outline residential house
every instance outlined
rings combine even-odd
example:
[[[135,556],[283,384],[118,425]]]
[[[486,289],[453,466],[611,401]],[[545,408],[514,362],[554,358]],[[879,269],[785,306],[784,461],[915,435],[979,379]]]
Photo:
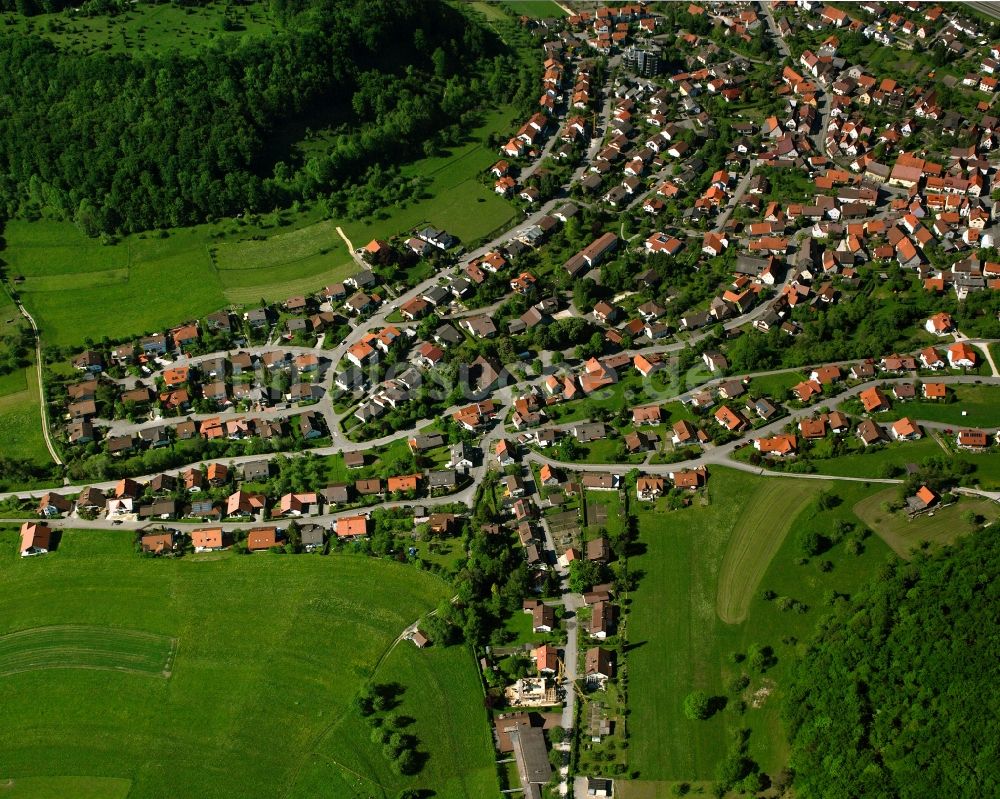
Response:
[[[196,529],[191,532],[192,543],[196,552],[200,552],[221,550],[224,546],[223,531],[221,527],[213,527],[211,528],[202,528]]]
[[[921,438],[921,432],[919,426],[909,418],[905,417],[893,423],[890,427],[890,433],[893,439],[899,441],[904,440],[909,441]]]
[[[864,419],[858,425],[856,432],[858,437],[866,447],[881,442],[885,440],[885,435],[883,430],[880,425],[869,419]]]
[[[612,653],[599,647],[594,647],[587,650],[585,657],[585,681],[590,686],[602,689],[606,686],[607,681],[614,676],[614,662]]]
[[[879,387],[872,387],[859,393],[858,397],[867,413],[879,412],[887,410],[891,407],[888,399]]]
[[[270,526],[249,529],[246,542],[248,552],[254,552],[265,551],[278,545],[277,528]]]
[[[370,523],[368,517],[364,515],[355,515],[357,516],[342,517],[336,520],[334,524],[334,533],[340,539],[363,537],[369,535]]]
[[[20,540],[19,553],[22,558],[45,554],[52,548],[53,532],[46,524],[31,522],[24,522],[20,529]]]

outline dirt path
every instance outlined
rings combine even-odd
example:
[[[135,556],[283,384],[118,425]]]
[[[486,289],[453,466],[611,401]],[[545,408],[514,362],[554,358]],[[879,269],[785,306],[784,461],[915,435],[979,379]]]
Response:
[[[50,438],[47,411],[42,374],[42,360],[41,341],[39,331],[35,321],[17,297],[11,294],[11,298],[24,318],[27,319],[34,335],[35,341],[35,360],[37,387],[39,398],[42,431],[45,443],[51,457],[56,464],[62,466],[63,462],[56,451]]]
[[[363,267],[367,269],[367,265],[357,253],[353,244],[346,234],[342,227],[337,226],[336,231],[345,243],[352,258]]]

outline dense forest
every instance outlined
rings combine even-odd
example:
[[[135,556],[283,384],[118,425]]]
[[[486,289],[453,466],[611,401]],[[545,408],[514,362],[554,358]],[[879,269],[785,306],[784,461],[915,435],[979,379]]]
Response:
[[[825,621],[799,667],[785,706],[792,742],[792,766],[796,773],[797,795],[805,799],[968,797],[1000,796],[1000,704],[995,693],[1000,666],[1000,540],[987,530],[934,555],[921,553],[910,563],[895,561],[884,566],[876,582],[853,599],[842,603],[834,615]]]
[[[272,14],[283,23],[272,36],[209,46],[194,54],[84,55],[61,49],[45,38],[0,31],[0,213],[9,217],[50,208],[75,221],[87,235],[191,224],[248,210],[263,210],[326,196],[346,184],[366,181],[370,171],[422,155],[447,130],[457,131],[471,122],[470,113],[484,96],[499,103],[520,91],[519,69],[494,35],[458,9],[438,0],[281,0],[272,4]],[[331,123],[338,135],[300,160],[279,143],[289,130],[304,130]]]

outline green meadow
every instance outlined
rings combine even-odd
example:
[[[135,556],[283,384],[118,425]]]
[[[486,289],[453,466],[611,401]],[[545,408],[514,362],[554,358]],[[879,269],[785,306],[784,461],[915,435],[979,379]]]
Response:
[[[960,385],[950,385],[948,391],[954,393],[955,401],[947,403],[924,401],[917,403],[897,403],[891,414],[892,419],[908,416],[913,419],[952,424],[958,427],[972,426],[995,427],[1000,425],[1000,387],[983,385]]]
[[[74,13],[26,17],[8,12],[1,15],[9,29],[22,34],[32,33],[51,40],[60,48],[85,53],[134,54],[176,51],[182,54],[190,53],[206,46],[266,34],[275,30],[267,3],[252,1],[238,5],[215,2],[200,6],[144,3],[140,6],[126,9],[123,13],[87,15]]]
[[[958,502],[912,519],[904,511],[886,512],[882,506],[898,499],[899,491],[893,487],[859,501],[854,507],[854,513],[880,536],[900,557],[909,558],[913,550],[925,543],[939,545],[952,543],[960,537],[974,531],[976,527],[963,517],[969,510],[990,524],[1000,517],[1000,505],[985,498],[962,496]]]
[[[838,519],[857,522],[851,508],[876,490],[859,483],[761,477],[719,468],[710,475],[707,504],[698,496],[689,508],[669,512],[664,503],[638,505],[639,551],[629,562],[638,575],[638,588],[630,596],[628,656],[631,731],[628,770],[639,775],[628,796],[667,796],[675,783],[713,780],[716,765],[725,757],[736,729],[751,729],[747,750],[765,771],[775,772],[785,764],[786,744],[779,713],[782,685],[799,643],[807,640],[817,620],[825,613],[824,595],[831,590],[850,593],[870,577],[891,551],[877,536],[867,538],[861,555],[848,554],[842,543],[800,565],[799,533],[806,528],[827,534]],[[691,721],[683,714],[683,699],[694,689],[725,698],[725,706],[706,721]],[[775,661],[761,673],[733,655],[746,656],[753,647],[771,647]],[[799,601],[802,610],[780,610],[778,599],[764,600],[764,590]],[[824,488],[840,499],[836,507],[820,511],[815,500]],[[730,688],[733,680],[745,674],[750,683],[740,691]],[[830,571],[820,569],[821,561],[830,561]]]
[[[68,531],[51,554],[23,560],[16,555],[16,529],[0,533],[0,558],[5,588],[0,603],[0,798],[27,799],[70,795],[105,799],[175,796],[395,797],[402,789],[430,790],[443,799],[473,799],[498,793],[476,662],[464,647],[417,649],[399,633],[449,595],[445,582],[408,566],[354,556],[234,555],[228,552],[168,560],[143,558],[134,553],[131,532]],[[371,738],[371,727],[352,707],[352,698],[368,683],[395,686],[392,712],[407,735],[415,735],[423,766],[414,777],[399,776]]]
[[[3,454],[16,459],[29,460],[40,465],[52,463],[42,433],[37,373],[34,364],[0,376],[0,440]],[[23,322],[17,308],[5,292],[0,291],[0,333],[7,327],[12,327]]]
[[[39,324],[44,343],[65,346],[82,344],[84,339],[122,338],[163,329],[231,305],[254,305],[261,299],[280,301],[344,279],[359,268],[336,229],[340,225],[356,248],[376,237],[387,238],[428,224],[447,229],[467,244],[495,231],[515,219],[515,208],[492,191],[491,184],[480,179],[497,155],[481,143],[491,130],[507,131],[514,122],[509,108],[502,108],[485,115],[480,127],[470,132],[466,143],[451,149],[450,155],[424,159],[403,168],[405,175],[428,177],[427,198],[386,208],[374,218],[351,221],[323,219],[317,208],[227,220],[192,227],[130,235],[111,245],[84,237],[72,223],[47,220],[9,222],[5,229],[7,270],[24,302]]]

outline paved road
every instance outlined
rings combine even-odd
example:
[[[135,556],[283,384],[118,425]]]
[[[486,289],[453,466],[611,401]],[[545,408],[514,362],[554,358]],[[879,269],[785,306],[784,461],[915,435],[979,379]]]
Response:
[[[874,483],[897,483],[902,481],[872,478],[858,478],[818,474],[803,475],[771,471],[732,459],[732,455],[737,449],[748,445],[750,438],[765,438],[783,431],[787,425],[815,415],[820,405],[834,411],[845,401],[856,397],[859,392],[871,387],[914,381],[911,377],[884,378],[868,381],[825,398],[815,406],[793,410],[786,416],[750,432],[746,436],[718,446],[709,446],[700,456],[671,464],[643,464],[642,469],[643,473],[666,476],[673,472],[713,465],[734,468],[767,476],[782,477],[804,477],[808,479],[825,479]],[[569,468],[578,471],[625,473],[636,467],[631,464],[591,464],[562,462],[538,452],[530,451],[525,457],[531,461],[564,469]],[[936,376],[935,381],[953,385],[960,384],[982,383],[987,385],[1000,386],[1000,377],[968,376]],[[919,416],[918,406],[914,406],[914,415]],[[961,427],[961,425],[943,425],[942,427]],[[936,427],[936,423],[927,423],[932,427]],[[923,424],[918,418],[914,420]]]
[[[780,34],[777,24],[772,12],[771,3],[766,0],[762,0],[758,5],[766,22],[773,40],[779,52],[783,58],[791,58],[791,53],[784,39]]]

